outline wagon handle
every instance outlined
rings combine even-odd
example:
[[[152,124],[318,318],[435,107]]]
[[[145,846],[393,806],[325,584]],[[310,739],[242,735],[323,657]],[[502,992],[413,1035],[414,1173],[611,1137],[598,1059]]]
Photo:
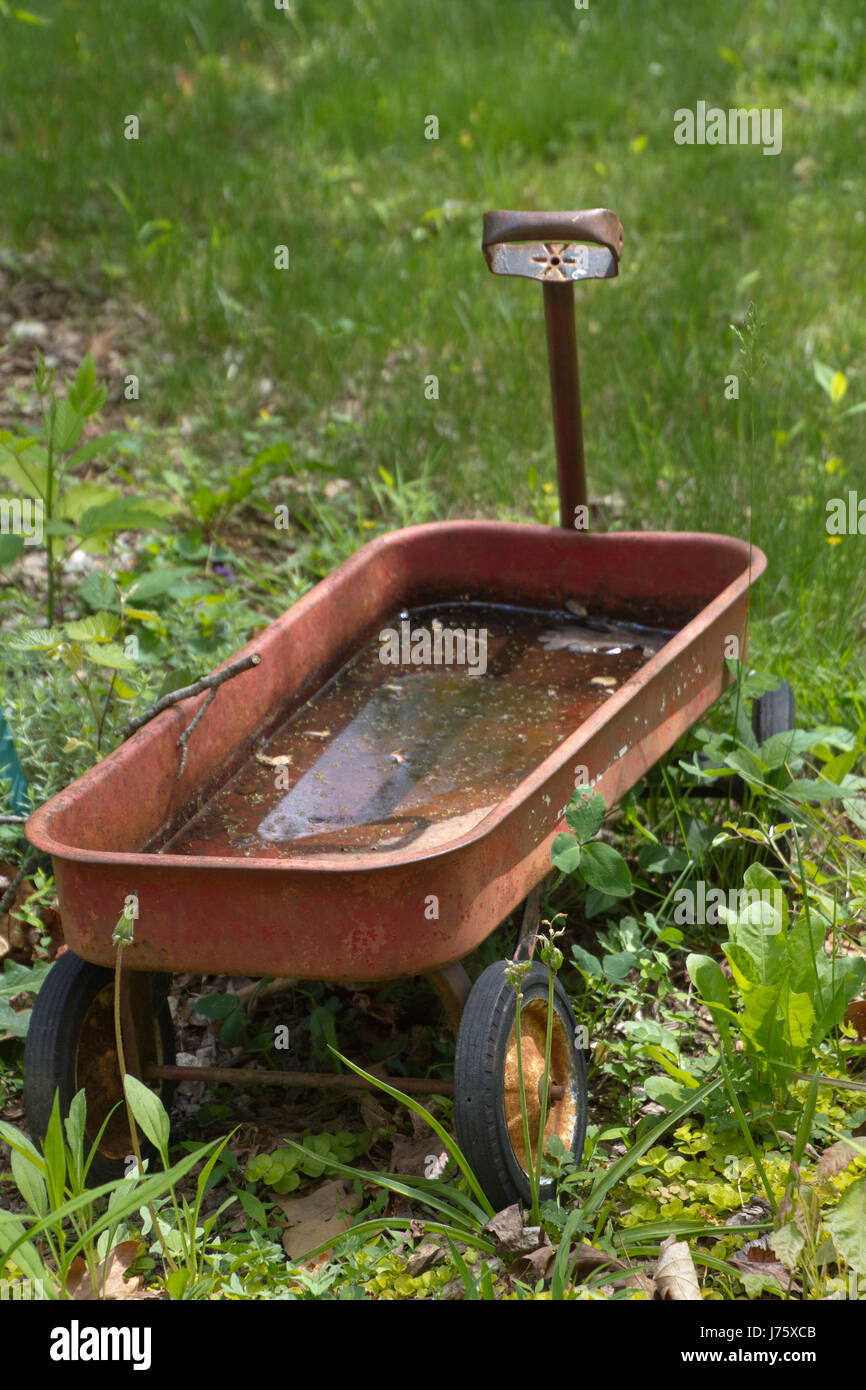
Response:
[[[560,527],[583,528],[589,521],[583,440],[573,286],[576,280],[616,277],[623,246],[623,229],[615,213],[604,208],[580,211],[528,212],[496,210],[484,214],[482,249],[491,273],[541,280],[543,287],[560,501]]]

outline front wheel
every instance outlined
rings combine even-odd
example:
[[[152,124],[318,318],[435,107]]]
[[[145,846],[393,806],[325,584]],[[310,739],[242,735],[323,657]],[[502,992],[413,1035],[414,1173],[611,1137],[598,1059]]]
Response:
[[[498,961],[485,970],[474,985],[465,1006],[456,1044],[454,1075],[454,1109],[457,1138],[484,1191],[497,1211],[518,1202],[528,1207],[531,1196],[520,1099],[516,1025],[516,991],[506,978],[506,963]],[[576,1044],[574,1013],[562,984],[554,982],[550,1085],[556,1088],[548,1104],[544,1141],[556,1134],[579,1166],[582,1160],[587,1117],[587,1092],[583,1054]],[[548,973],[545,965],[535,964],[523,979],[521,1014],[521,1048],[532,1161],[536,1160],[541,1108],[548,1007]],[[540,1200],[554,1197],[554,1180],[541,1178]]]
[[[44,1141],[57,1092],[61,1118],[66,1116],[75,1093],[84,1088],[87,1105],[85,1159],[108,1113],[114,1108],[87,1176],[91,1187],[124,1176],[131,1143],[118,1063],[114,1021],[114,971],[88,963],[68,951],[59,958],[47,976],[34,1005],[27,1036],[24,1064],[24,1106],[32,1137]],[[139,1071],[149,1062],[171,1066],[175,1059],[174,1031],[166,995],[166,977],[130,971],[128,981]],[[175,1084],[163,1081],[153,1088],[167,1108]],[[142,1157],[154,1160],[154,1150],[139,1132]],[[133,1069],[127,1056],[127,1070]]]

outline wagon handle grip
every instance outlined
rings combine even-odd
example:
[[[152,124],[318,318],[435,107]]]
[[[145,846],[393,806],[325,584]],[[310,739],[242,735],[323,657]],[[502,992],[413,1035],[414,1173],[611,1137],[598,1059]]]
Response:
[[[484,213],[482,249],[491,273],[540,280],[543,284],[551,391],[559,489],[561,527],[582,529],[589,523],[574,307],[574,281],[616,277],[624,239],[622,226],[616,214],[607,209],[547,212],[496,210]]]
[[[495,210],[484,213],[482,246],[486,255],[488,247],[498,244],[531,241],[587,242],[607,248],[618,262],[622,254],[624,235],[622,226],[615,213],[607,209],[593,209],[581,211],[562,211],[546,212]]]

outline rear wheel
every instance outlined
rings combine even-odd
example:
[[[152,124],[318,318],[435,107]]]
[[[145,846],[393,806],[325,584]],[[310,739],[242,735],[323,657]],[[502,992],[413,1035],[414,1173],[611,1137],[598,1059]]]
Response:
[[[789,683],[783,682],[777,689],[767,692],[755,701],[752,708],[752,725],[755,736],[759,744],[778,734],[792,731],[796,728],[794,692]]]
[[[505,976],[506,964],[498,961],[485,970],[474,985],[465,1006],[456,1044],[454,1076],[454,1112],[458,1142],[496,1211],[518,1202],[528,1207],[531,1197],[520,1099],[516,1026],[516,992]],[[587,1112],[587,1096],[583,1052],[576,1046],[574,1014],[564,988],[557,979],[554,986],[550,1085],[556,1089],[548,1102],[545,1142],[556,1134],[578,1164],[582,1161]],[[532,1159],[536,1158],[541,1109],[548,1006],[548,968],[535,964],[523,979],[521,1015],[521,1047]],[[554,1196],[554,1180],[542,1177],[540,1198],[546,1201]]]
[[[24,1103],[28,1124],[34,1139],[44,1139],[57,1092],[61,1117],[65,1117],[75,1093],[84,1088],[87,1106],[85,1157],[108,1113],[115,1107],[88,1173],[88,1184],[94,1186],[124,1176],[131,1143],[118,1063],[114,1022],[114,971],[87,963],[69,951],[58,959],[37,996],[28,1031],[25,1053]],[[127,977],[134,1042],[125,1038],[126,1070],[140,1072],[148,1062],[172,1066],[175,1059],[174,1032],[166,994],[170,977],[131,971]],[[174,1083],[162,1081],[153,1087],[165,1106],[169,1106]],[[155,1158],[154,1150],[139,1132],[142,1157]],[[138,1066],[131,1060],[137,1051]]]

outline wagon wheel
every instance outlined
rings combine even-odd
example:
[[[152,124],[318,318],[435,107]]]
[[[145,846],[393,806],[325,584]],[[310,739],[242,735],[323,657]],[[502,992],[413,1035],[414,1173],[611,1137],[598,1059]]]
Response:
[[[505,962],[496,962],[485,970],[473,986],[465,1007],[456,1044],[454,1076],[454,1113],[458,1141],[487,1196],[497,1211],[519,1201],[527,1206],[531,1199],[521,1112],[515,1022],[517,993],[505,977]],[[550,1079],[554,1097],[549,1098],[545,1140],[556,1134],[579,1165],[582,1159],[587,1115],[587,1095],[583,1052],[576,1046],[574,1013],[563,986],[555,980]],[[548,1010],[548,974],[546,966],[535,964],[522,980],[521,1046],[532,1156],[536,1157],[541,1108],[543,1067]],[[554,1196],[554,1180],[542,1177],[540,1197],[544,1201]]]
[[[752,709],[752,728],[759,744],[777,734],[793,731],[796,727],[795,716],[795,701],[793,689],[787,682],[783,682],[777,689],[767,692],[755,700]]]
[[[792,732],[796,727],[795,700],[793,689],[787,682],[783,682],[777,689],[766,692],[754,701],[752,709],[752,726],[754,734],[759,744],[777,735]],[[789,834],[777,839],[778,846],[789,863],[795,858],[794,843]],[[757,862],[773,864],[769,851],[756,855]]]
[[[88,963],[68,951],[58,959],[37,996],[28,1031],[25,1053],[24,1105],[32,1136],[44,1140],[57,1091],[61,1117],[66,1115],[75,1093],[84,1088],[87,1106],[85,1158],[107,1114],[120,1102],[110,1119],[88,1173],[88,1185],[95,1186],[124,1175],[131,1142],[117,1059],[114,1020],[114,971]],[[139,1074],[148,1062],[172,1065],[175,1059],[174,1032],[166,994],[169,976],[130,971],[128,979],[129,1005],[124,1026],[124,1047],[127,1071]],[[174,1083],[162,1081],[154,1088],[165,1106],[169,1105]],[[155,1151],[139,1132],[142,1157],[154,1159]]]

